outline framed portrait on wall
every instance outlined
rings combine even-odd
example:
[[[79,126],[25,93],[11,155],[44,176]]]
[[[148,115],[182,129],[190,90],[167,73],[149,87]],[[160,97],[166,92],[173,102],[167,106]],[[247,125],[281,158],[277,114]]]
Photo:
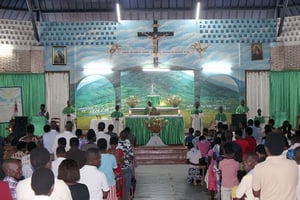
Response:
[[[67,51],[65,46],[56,46],[52,47],[52,64],[55,65],[66,65],[67,63]]]
[[[253,43],[251,46],[251,59],[254,60],[263,60],[263,48],[262,43]]]

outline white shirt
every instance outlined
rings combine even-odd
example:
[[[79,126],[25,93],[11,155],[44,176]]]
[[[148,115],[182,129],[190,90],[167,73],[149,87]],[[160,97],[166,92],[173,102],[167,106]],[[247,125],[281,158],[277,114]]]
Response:
[[[90,197],[90,200],[101,200],[103,199],[103,195],[102,191],[107,192],[109,191],[109,188],[106,177],[103,172],[99,171],[95,166],[88,165],[84,165],[80,170],[80,178],[79,183],[85,184],[88,188]]]
[[[56,178],[55,179],[54,189],[50,197],[51,199],[52,200],[72,200],[71,192],[70,192],[69,188],[65,183],[65,182]],[[35,195],[34,192],[31,187],[31,177],[29,177],[19,182],[16,188],[17,198],[19,200],[31,200],[33,199]]]
[[[202,155],[201,157],[201,153],[200,150],[199,150],[194,147],[195,148],[193,148],[187,152],[186,157],[187,160],[188,158],[190,162],[194,164],[199,164],[199,159],[201,159]],[[189,166],[193,168],[197,167],[198,166],[191,165]]]
[[[300,200],[300,165],[298,165],[298,182],[296,187],[297,195],[297,200]]]
[[[50,132],[44,134],[43,137],[43,146],[48,150],[50,154],[53,154],[54,152],[52,148],[53,148],[54,143],[56,136],[58,133],[55,129],[51,129]]]
[[[254,197],[252,189],[252,184],[253,172],[252,170],[243,177],[237,189],[236,193],[236,197],[239,198],[241,198],[245,193],[246,197],[245,200],[258,200],[259,198]]]
[[[56,159],[52,161],[52,170],[54,174],[54,178],[55,176],[57,179],[58,173],[58,168],[62,161],[66,159],[67,158],[61,157],[60,157],[56,158]]]
[[[33,199],[31,200],[50,200],[52,199],[48,196],[44,195],[35,195]]]
[[[98,139],[103,138],[107,141],[107,149],[111,148],[110,147],[110,140],[111,136],[107,134],[106,134],[102,131],[98,132],[96,134],[96,145],[98,140]]]

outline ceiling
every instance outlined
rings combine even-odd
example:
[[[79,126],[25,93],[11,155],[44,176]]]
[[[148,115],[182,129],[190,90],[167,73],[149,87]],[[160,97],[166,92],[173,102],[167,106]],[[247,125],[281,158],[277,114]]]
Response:
[[[166,19],[195,19],[195,8],[198,0],[0,0],[0,19],[47,21],[109,21],[116,21],[115,3],[119,1],[121,9],[121,18],[124,20],[151,20],[155,19],[159,20]],[[200,0],[201,6],[200,19],[240,19],[253,18],[258,19],[271,18],[283,16],[295,16],[300,15],[300,0],[213,0]]]

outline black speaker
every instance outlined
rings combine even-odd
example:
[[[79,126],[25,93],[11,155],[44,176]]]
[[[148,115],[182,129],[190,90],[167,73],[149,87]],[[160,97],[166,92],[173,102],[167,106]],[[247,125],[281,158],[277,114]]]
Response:
[[[26,116],[16,116],[15,119],[14,134],[16,138],[21,138],[21,137],[26,135],[26,129],[28,122],[28,117]]]
[[[235,130],[238,129],[239,129],[239,124],[242,122],[246,124],[247,124],[247,119],[246,114],[232,114],[232,127],[233,125]]]

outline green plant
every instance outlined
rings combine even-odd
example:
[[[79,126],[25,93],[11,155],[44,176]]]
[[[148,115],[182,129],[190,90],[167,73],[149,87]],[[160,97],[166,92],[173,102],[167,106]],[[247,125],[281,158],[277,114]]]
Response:
[[[139,102],[139,98],[136,96],[130,96],[126,99],[126,103],[127,103],[129,107],[134,108]]]
[[[176,95],[172,95],[172,96],[168,98],[168,100],[169,104],[173,106],[174,107],[178,107],[178,105],[182,102],[182,98],[181,97]]]

